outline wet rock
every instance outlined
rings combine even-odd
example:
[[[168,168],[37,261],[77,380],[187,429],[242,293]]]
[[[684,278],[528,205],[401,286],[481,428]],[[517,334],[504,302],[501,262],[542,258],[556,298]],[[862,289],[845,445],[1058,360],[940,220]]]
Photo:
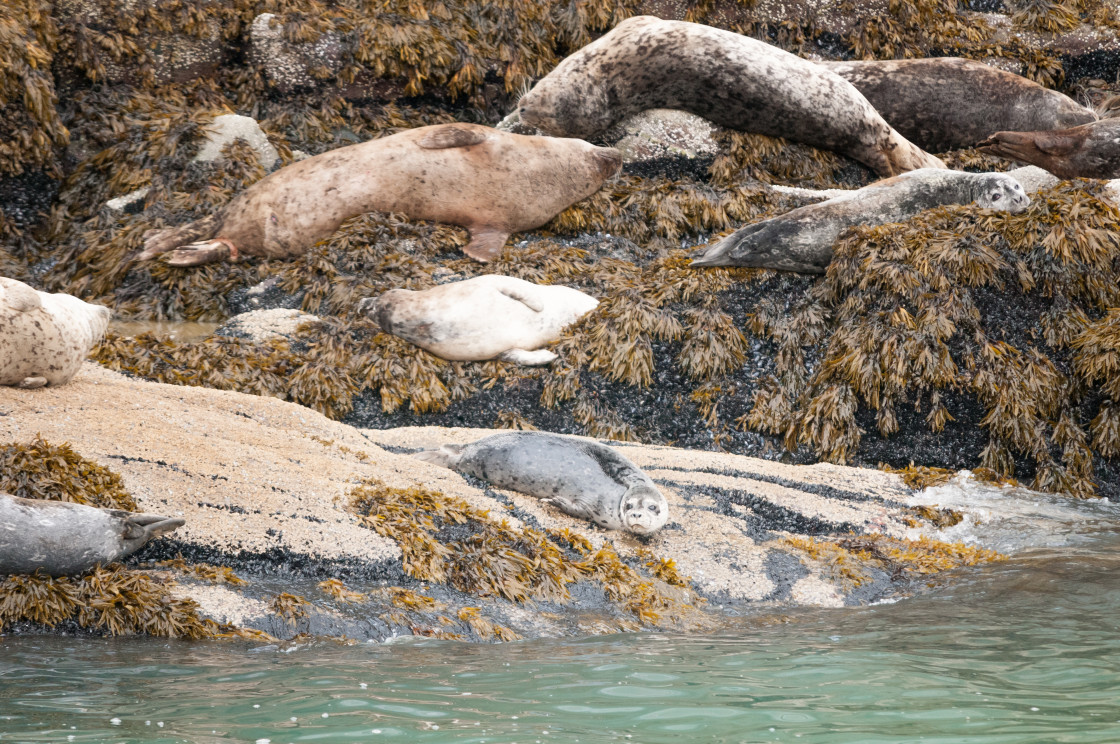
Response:
[[[1120,71],[1120,37],[1116,32],[1081,24],[1071,30],[1058,33],[1044,33],[1017,27],[1008,16],[995,13],[966,14],[990,25],[994,31],[990,39],[992,43],[999,44],[1017,40],[1030,48],[1058,55],[1062,60],[1067,82],[1080,78],[1114,79]]]
[[[263,13],[254,19],[249,30],[251,58],[254,64],[263,71],[271,84],[280,92],[287,93],[298,89],[317,87],[322,79],[335,75],[342,67],[342,37],[334,32],[323,33],[317,41],[302,43],[291,42],[284,38],[281,27],[273,13]]]
[[[136,214],[142,211],[144,207],[144,199],[150,191],[150,187],[144,187],[124,195],[117,197],[106,202],[104,206],[106,211],[115,216],[126,214]]]
[[[294,294],[286,292],[279,287],[279,281],[276,277],[272,277],[248,288],[235,290],[228,295],[227,302],[231,312],[235,314],[245,313],[256,310],[263,310],[280,308],[287,309],[295,309],[300,307],[305,293],[301,291]]]
[[[278,309],[256,310],[239,314],[231,318],[224,324],[214,331],[214,335],[235,338],[246,338],[256,342],[280,339],[295,341],[297,328],[304,323],[320,320],[317,316],[292,309]]]
[[[260,163],[266,170],[271,170],[279,160],[279,154],[255,119],[247,116],[231,114],[216,116],[207,127],[207,137],[193,162],[212,162],[221,158],[221,151],[224,146],[238,139],[244,139],[256,152]]]

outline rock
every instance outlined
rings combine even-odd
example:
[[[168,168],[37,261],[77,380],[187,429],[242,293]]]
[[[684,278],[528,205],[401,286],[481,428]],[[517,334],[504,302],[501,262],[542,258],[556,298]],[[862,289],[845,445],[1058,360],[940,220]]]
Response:
[[[1035,166],[1025,166],[1008,171],[1007,175],[1012,176],[1022,185],[1027,194],[1033,194],[1043,189],[1050,188],[1058,183],[1060,179],[1042,168]]]
[[[244,338],[257,342],[279,339],[294,341],[297,328],[304,323],[318,321],[320,317],[293,309],[277,309],[256,310],[236,315],[214,331],[214,335],[235,338]]]
[[[260,164],[267,170],[271,170],[279,160],[279,154],[255,119],[247,116],[232,114],[216,116],[207,127],[207,139],[195,157],[193,162],[212,162],[220,159],[222,147],[238,139],[243,139],[256,151]]]
[[[989,24],[995,31],[988,41],[995,44],[1006,43],[1016,39],[1029,48],[1055,54],[1062,58],[1067,82],[1081,78],[1114,79],[1120,71],[1120,35],[1082,23],[1072,30],[1059,33],[1044,33],[1020,28],[1014,25],[1010,17],[995,13],[963,13]]]
[[[151,188],[146,186],[126,194],[107,201],[104,206],[105,210],[116,216],[127,214],[136,214],[142,211],[144,207],[144,200]]]
[[[335,75],[342,67],[342,38],[338,33],[326,32],[315,42],[299,43],[291,42],[284,38],[280,24],[272,24],[276,16],[271,13],[263,13],[253,20],[249,32],[251,57],[255,65],[263,70],[270,83],[281,92],[286,93],[297,89],[315,87],[321,84],[321,78]],[[313,69],[320,74],[318,80],[312,73]]]
[[[274,276],[248,288],[235,290],[227,296],[227,302],[231,311],[235,314],[247,313],[251,311],[281,308],[286,309],[295,309],[301,306],[305,292],[299,291],[294,294],[290,294],[282,290],[279,286],[279,280]]]
[[[673,160],[680,159],[691,160],[714,157],[720,148],[713,137],[717,127],[705,119],[687,112],[667,109],[650,109],[628,117],[614,126],[604,134],[604,139],[622,152],[625,163],[643,162],[647,163],[667,159]]]

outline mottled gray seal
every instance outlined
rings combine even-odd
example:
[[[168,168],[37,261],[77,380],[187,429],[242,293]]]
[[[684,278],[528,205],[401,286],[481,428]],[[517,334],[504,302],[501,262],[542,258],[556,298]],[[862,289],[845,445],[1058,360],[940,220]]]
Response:
[[[1114,117],[1071,128],[1048,131],[1020,132],[1000,131],[978,145],[980,150],[1003,157],[1038,166],[1061,178],[1087,178],[1110,179],[1120,178],[1120,118]]]
[[[16,386],[28,389],[67,383],[74,376],[91,349],[105,333],[111,313],[108,307],[87,303],[68,294],[42,292],[16,280],[0,277],[0,385]]]
[[[450,360],[485,360],[494,358],[527,365],[547,364],[557,357],[553,352],[538,349],[559,337],[563,329],[596,307],[599,300],[570,287],[540,285],[509,276],[485,275],[420,291],[396,289],[385,292],[380,297],[363,299],[357,309],[372,318],[385,331],[400,337],[442,358]]]
[[[557,506],[567,514],[591,521],[607,529],[624,530],[644,536],[663,527],[668,518],[668,504],[650,478],[634,464],[611,448],[595,442],[541,432],[511,432],[493,435],[467,445],[444,445],[440,449],[416,453],[417,458],[483,479],[497,487],[530,495]]]
[[[971,173],[933,169],[918,169],[824,201],[799,208],[774,218],[744,227],[713,245],[700,248],[702,255],[692,261],[692,266],[740,266],[777,269],[806,273],[824,273],[832,257],[832,245],[844,229],[857,225],[879,225],[904,220],[926,209],[942,205],[975,203],[983,208],[1020,212],[1026,209],[1030,201],[1020,183],[1003,173]]]
[[[904,60],[824,62],[820,64],[853,84],[895,130],[918,146],[934,152],[971,147],[996,132],[1046,130],[1071,127],[1095,121],[1098,115],[1062,93],[1048,89],[1026,78],[976,61],[961,58],[944,57]]]
[[[472,233],[464,253],[484,263],[499,255],[510,233],[539,227],[572,204],[596,192],[622,166],[620,153],[578,140],[517,135],[474,124],[458,123],[423,127],[326,152],[286,166],[248,188],[217,213],[183,226],[146,233],[144,249],[137,257],[143,261],[168,252],[170,265],[187,266],[244,256],[287,257],[300,254],[336,231],[345,220],[367,212],[400,212],[412,218],[462,225]]]
[[[779,137],[846,154],[885,177],[921,167],[945,167],[942,162],[896,133],[854,86],[827,69],[758,40],[700,24],[641,16],[627,19],[610,32],[566,58],[519,100],[519,120],[551,135],[589,138],[631,114],[654,108],[683,109],[730,128]]]
[[[131,554],[155,537],[171,532],[184,524],[184,520],[155,515],[100,508],[73,503],[22,498],[0,492],[0,574],[28,574],[40,570],[51,576],[62,576],[83,573],[99,563],[106,564]]]

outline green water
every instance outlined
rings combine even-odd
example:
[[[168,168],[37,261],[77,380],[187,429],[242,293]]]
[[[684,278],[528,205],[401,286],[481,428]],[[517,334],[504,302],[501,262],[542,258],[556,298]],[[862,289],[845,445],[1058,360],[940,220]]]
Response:
[[[0,741],[171,742],[257,741],[286,742],[601,742],[914,742],[1120,742],[1120,541],[1109,539],[1072,549],[1050,550],[961,575],[931,594],[893,604],[748,619],[736,632],[713,637],[649,634],[482,645],[422,641],[348,647],[322,641],[291,647],[23,636],[0,639]]]

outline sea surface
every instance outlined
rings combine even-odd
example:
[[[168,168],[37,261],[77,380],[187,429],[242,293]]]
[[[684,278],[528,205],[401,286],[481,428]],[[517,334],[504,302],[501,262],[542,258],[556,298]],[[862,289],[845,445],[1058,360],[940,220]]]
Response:
[[[923,595],[887,604],[830,610],[775,610],[735,620],[718,636],[644,633],[581,639],[548,639],[489,645],[405,639],[346,647],[327,641],[262,646],[233,642],[179,642],[39,636],[0,637],[0,742],[522,742],[796,742],[800,744],[915,742],[994,744],[1120,742],[1120,512],[1112,504],[1070,505],[1052,499],[1036,503],[1032,526],[1046,525],[1045,546],[1021,548],[1009,561],[957,572]],[[1029,529],[996,516],[1016,509],[1000,496],[991,502],[992,518],[973,525],[973,532],[988,527],[1009,546]],[[1084,511],[1077,530],[1061,528],[1071,511]],[[944,503],[954,496],[948,491],[933,495]]]

